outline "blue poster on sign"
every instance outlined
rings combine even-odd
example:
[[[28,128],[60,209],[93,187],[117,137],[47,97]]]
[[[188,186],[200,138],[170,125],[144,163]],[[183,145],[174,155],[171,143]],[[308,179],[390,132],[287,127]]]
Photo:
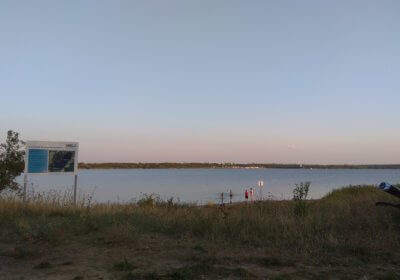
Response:
[[[29,149],[28,156],[28,172],[31,173],[44,173],[48,172],[48,160],[49,156],[48,154],[48,150],[44,149]]]

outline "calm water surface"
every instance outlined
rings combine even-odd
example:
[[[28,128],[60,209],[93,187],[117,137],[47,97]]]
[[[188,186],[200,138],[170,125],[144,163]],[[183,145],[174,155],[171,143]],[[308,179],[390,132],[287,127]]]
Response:
[[[291,197],[295,183],[311,181],[310,196],[314,198],[319,198],[335,188],[349,185],[366,184],[378,184],[383,181],[394,183],[400,183],[400,170],[380,170],[376,169],[362,170],[338,169],[333,170],[317,169],[310,170],[306,169],[150,169],[146,170],[136,169],[116,169],[112,170],[81,170],[78,174],[78,188],[80,194],[93,194],[93,200],[99,202],[128,202],[145,194],[157,193],[164,198],[176,197],[185,202],[205,203],[210,200],[218,201],[220,193],[232,190],[234,194],[234,201],[244,200],[244,188],[256,187],[258,195],[259,190],[256,186],[258,180],[264,180],[263,196],[272,196],[278,199]],[[28,176],[29,184],[29,191],[38,192],[52,190],[62,191],[73,188],[73,176],[58,175],[44,176]]]

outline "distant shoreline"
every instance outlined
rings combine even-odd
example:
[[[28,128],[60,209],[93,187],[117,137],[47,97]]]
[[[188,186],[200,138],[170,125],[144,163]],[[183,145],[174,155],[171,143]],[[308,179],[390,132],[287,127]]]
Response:
[[[102,163],[87,163],[81,162],[79,165],[79,169],[202,169],[200,168],[208,169],[212,168],[219,169],[259,169],[263,168],[286,169],[400,169],[400,164],[376,164],[360,165],[342,164],[344,165],[336,164],[323,165],[317,164],[269,164],[251,163],[247,164],[227,163],[171,163],[167,162],[163,163],[120,163],[116,162]]]

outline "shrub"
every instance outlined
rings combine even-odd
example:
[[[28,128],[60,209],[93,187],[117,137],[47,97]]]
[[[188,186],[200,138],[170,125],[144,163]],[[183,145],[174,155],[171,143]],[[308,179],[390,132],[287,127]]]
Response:
[[[306,201],[311,183],[312,182],[302,182],[299,184],[295,184],[295,187],[293,191],[293,200],[295,201],[294,212],[296,216],[305,216],[307,213],[307,203]]]
[[[295,188],[293,191],[293,199],[296,201],[302,200],[306,200],[308,195],[310,184],[311,186],[311,182],[302,182],[299,184],[295,184]]]

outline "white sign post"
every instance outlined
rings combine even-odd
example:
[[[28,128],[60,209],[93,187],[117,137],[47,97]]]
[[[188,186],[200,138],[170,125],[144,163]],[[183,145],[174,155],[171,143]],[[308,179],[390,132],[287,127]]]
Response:
[[[264,181],[260,180],[259,182],[258,180],[258,185],[260,189],[260,200],[263,200],[263,196],[262,189],[264,185]]]
[[[77,195],[77,182],[78,160],[78,153],[79,143],[75,142],[61,142],[39,141],[26,141],[25,166],[23,200],[25,204],[27,197],[27,176],[29,175],[71,174],[74,174],[74,193],[73,197],[74,201],[74,205],[76,205]]]

